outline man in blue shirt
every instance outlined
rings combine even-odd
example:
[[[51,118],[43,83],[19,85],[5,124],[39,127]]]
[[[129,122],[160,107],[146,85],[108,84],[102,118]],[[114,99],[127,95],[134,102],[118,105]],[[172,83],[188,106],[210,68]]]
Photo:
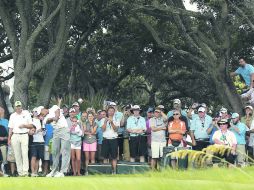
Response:
[[[146,131],[146,123],[145,118],[140,116],[140,112],[141,112],[140,106],[136,105],[134,105],[131,110],[131,112],[134,114],[128,118],[127,121],[127,131],[129,132],[130,136],[129,144],[130,150],[130,160],[131,162],[135,162],[135,158],[138,157],[140,157],[140,162],[145,162],[145,156],[147,149],[146,137],[144,136]]]
[[[251,88],[253,88],[254,87],[253,83],[254,77],[254,67],[251,65],[246,63],[244,59],[242,57],[240,60],[239,58],[239,63],[240,67],[234,72],[231,73],[231,76],[241,75],[242,76],[244,80],[246,85]]]
[[[232,117],[232,120],[230,130],[231,131],[235,134],[237,142],[237,146],[236,150],[237,154],[237,163],[242,166],[244,165],[245,159],[245,148],[246,142],[245,138],[246,132],[246,126],[245,124],[240,122],[239,115],[238,113],[233,113],[231,119]]]
[[[208,130],[212,123],[212,119],[210,116],[206,115],[206,110],[204,107],[200,107],[198,110],[198,117],[196,117],[192,120],[190,130],[191,131],[190,134],[192,141],[194,151],[195,150],[202,150],[202,149],[207,147],[210,143],[209,144],[209,139]]]

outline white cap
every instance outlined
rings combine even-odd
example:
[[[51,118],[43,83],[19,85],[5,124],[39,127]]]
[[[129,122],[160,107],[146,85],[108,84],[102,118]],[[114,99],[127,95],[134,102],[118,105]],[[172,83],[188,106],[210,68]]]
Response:
[[[166,109],[165,108],[163,105],[159,105],[158,108],[162,109]]]
[[[200,107],[198,110],[198,112],[205,112],[206,111],[204,107]]]
[[[77,102],[75,102],[71,105],[74,106],[78,106],[79,108],[79,103]]]
[[[135,105],[130,109],[133,110],[141,110],[140,106],[139,105]]]
[[[69,113],[74,112],[75,112],[77,111],[73,108],[70,108],[69,111]]]
[[[117,104],[115,102],[111,102],[110,101],[109,106],[116,106]]]
[[[253,107],[249,105],[247,106],[245,106],[244,110],[245,109],[249,108],[249,109],[253,110]]]
[[[239,114],[237,113],[233,113],[231,117],[232,119],[239,118]]]
[[[228,110],[226,108],[222,107],[220,110],[221,113],[227,113]]]
[[[36,108],[36,111],[39,116],[42,110],[43,108],[44,110],[44,106],[40,106]]]
[[[173,102],[175,104],[181,104],[181,100],[179,99],[174,99]]]

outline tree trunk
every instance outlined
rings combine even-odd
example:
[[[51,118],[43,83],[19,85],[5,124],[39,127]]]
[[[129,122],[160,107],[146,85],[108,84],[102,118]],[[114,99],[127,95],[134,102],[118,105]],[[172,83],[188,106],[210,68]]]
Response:
[[[215,89],[218,94],[220,100],[223,105],[227,108],[231,110],[240,114],[242,114],[242,110],[243,106],[240,96],[238,95],[231,79],[225,72],[218,71],[218,68],[217,71],[213,71],[212,76],[215,86],[216,89]]]
[[[27,109],[28,103],[28,89],[30,81],[30,80],[27,76],[23,76],[20,74],[15,74],[14,87],[15,91],[14,92],[14,101],[21,101],[23,106],[23,108]]]
[[[59,71],[61,66],[62,60],[63,60],[64,48],[63,49],[59,55],[55,58],[53,63],[49,65],[50,69],[46,69],[46,73],[47,72],[42,83],[37,101],[37,105],[40,106],[48,107],[50,102],[50,98],[52,89],[52,87]]]

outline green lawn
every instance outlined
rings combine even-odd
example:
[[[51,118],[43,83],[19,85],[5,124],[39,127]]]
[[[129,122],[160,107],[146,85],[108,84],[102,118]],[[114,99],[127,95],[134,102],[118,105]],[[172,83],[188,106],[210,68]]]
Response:
[[[79,190],[83,189],[96,190],[119,190],[123,189],[130,190],[142,189],[151,190],[157,190],[161,189],[166,190],[171,190],[175,189],[184,190],[207,190],[205,189],[213,190],[217,189],[226,190],[254,190],[254,167],[250,167],[242,170],[231,168],[219,168],[213,169],[178,171],[166,170],[162,172],[149,172],[145,174],[131,175],[118,175],[114,176],[108,175],[103,175],[76,177],[54,178],[0,178],[0,190],[13,190],[17,189],[22,190],[39,190],[43,189],[54,190]]]

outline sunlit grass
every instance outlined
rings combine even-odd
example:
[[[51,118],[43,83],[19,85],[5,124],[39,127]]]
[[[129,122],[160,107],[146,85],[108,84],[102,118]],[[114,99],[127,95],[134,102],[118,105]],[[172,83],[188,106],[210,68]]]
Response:
[[[178,189],[184,190],[188,189],[192,190],[221,189],[225,190],[228,189],[235,189],[254,190],[254,167],[249,167],[240,170],[233,168],[223,168],[201,169],[197,170],[193,169],[189,169],[185,171],[175,171],[168,169],[161,172],[148,172],[144,174],[130,175],[103,175],[76,177],[54,178],[0,178],[0,189],[7,190],[21,189],[28,190],[43,189],[56,190],[60,189],[77,190],[85,189],[94,190],[117,190],[121,189],[126,190],[146,189],[153,190],[163,189],[167,190]]]

